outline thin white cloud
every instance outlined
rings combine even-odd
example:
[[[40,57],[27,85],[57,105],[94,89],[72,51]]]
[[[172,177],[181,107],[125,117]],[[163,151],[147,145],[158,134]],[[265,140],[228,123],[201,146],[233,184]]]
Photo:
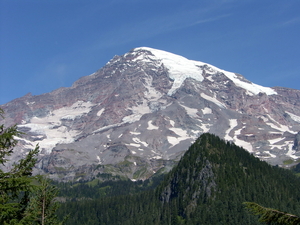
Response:
[[[213,22],[224,18],[230,16],[230,14],[219,15],[215,17],[211,17],[211,14],[220,8],[214,5],[204,8],[188,10],[166,15],[156,15],[146,20],[140,21],[135,22],[130,24],[124,24],[105,34],[102,34],[102,38],[96,41],[96,43],[91,47],[98,49],[105,48],[117,45],[140,40],[153,37],[162,34],[178,30],[197,25]]]
[[[214,17],[208,18],[201,20],[198,21],[193,24],[194,25],[196,25],[206,23],[217,21],[226,17],[230,16],[232,14],[226,14],[222,15]]]
[[[279,27],[284,27],[297,24],[300,23],[300,17],[295,17],[297,18],[293,18],[289,20],[282,22],[279,24]]]

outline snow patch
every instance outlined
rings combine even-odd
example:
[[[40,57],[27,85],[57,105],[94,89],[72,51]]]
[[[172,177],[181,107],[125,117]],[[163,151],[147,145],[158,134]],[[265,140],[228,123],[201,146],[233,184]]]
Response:
[[[190,60],[186,58],[172,53],[147,47],[141,47],[134,50],[146,50],[151,52],[154,56],[147,55],[147,58],[141,55],[135,60],[141,59],[145,62],[152,62],[156,60],[160,61],[169,71],[169,77],[173,80],[173,84],[171,88],[168,92],[169,97],[174,94],[187,78],[191,78],[201,82],[205,78],[202,76],[203,70],[200,68],[205,65],[210,67],[204,71],[211,74],[222,73],[235,83],[235,85],[245,89],[248,95],[256,95],[261,92],[270,95],[278,94],[274,89],[255,84],[251,82],[242,81],[235,73],[229,72],[218,68],[209,64],[198,61]],[[207,77],[208,80],[214,82],[211,77]]]
[[[203,109],[202,110],[203,114],[212,114],[212,110],[210,108],[206,107]]]
[[[170,123],[173,128],[175,124],[175,121],[171,120],[169,120]]]
[[[126,116],[122,119],[122,122],[110,125],[103,127],[100,128],[92,132],[95,133],[100,132],[104,130],[120,126],[126,123],[133,123],[140,120],[140,119],[144,114],[149,113],[151,112],[147,104],[147,102],[145,99],[142,104],[136,106],[132,106],[134,107],[128,109],[134,113],[130,114],[132,115]]]
[[[120,126],[125,123],[116,123],[118,124],[114,124],[102,127],[98,129],[93,131],[92,134],[93,134],[104,131],[105,130],[106,130],[116,127]]]
[[[155,156],[150,159],[162,159],[162,157],[160,156]]]
[[[201,123],[201,125],[196,125],[202,129],[203,133],[209,132],[210,128],[210,126],[212,125],[208,124]]]
[[[98,164],[101,164],[101,160],[99,156],[97,154]]]
[[[241,132],[241,131],[244,127],[240,129],[235,130],[232,138],[230,135],[229,137],[229,133],[238,125],[237,120],[238,119],[229,119],[229,127],[225,133],[225,140],[232,141],[236,144],[235,145],[242,147],[245,149],[249,152],[253,152],[253,148],[251,144],[248,142],[238,139],[237,137]]]
[[[240,80],[235,73],[227,72],[228,71],[223,71],[224,74],[235,83],[235,85],[240,87],[248,91],[248,95],[250,95],[250,96],[254,94],[255,95],[259,94],[260,92],[269,95],[273,95],[277,94],[277,92],[271,88],[267,87],[263,87],[263,86],[252,83],[253,82],[248,83]]]
[[[296,122],[300,123],[300,116],[298,116],[289,112],[286,111],[286,112],[291,118],[293,120]]]
[[[158,91],[152,86],[153,78],[152,76],[148,76],[145,72],[146,77],[144,79],[144,84],[145,88],[149,91],[144,92],[144,95],[147,100],[156,101],[163,96],[162,95],[159,91]]]
[[[201,93],[200,96],[205,99],[212,102],[222,108],[226,108],[226,106],[215,98],[209,96],[203,93]]]
[[[274,144],[279,142],[285,139],[286,138],[275,138],[277,139],[268,140],[271,145],[275,145]]]
[[[147,130],[157,130],[160,128],[157,126],[153,125],[151,119],[149,122],[148,120],[148,125]]]
[[[23,127],[30,128],[31,132],[42,135],[46,137],[42,140],[34,141],[30,143],[33,145],[39,144],[41,150],[45,150],[49,154],[54,147],[58,144],[64,144],[71,143],[75,141],[75,137],[81,133],[75,130],[71,130],[67,127],[62,125],[62,120],[73,120],[86,114],[90,112],[92,107],[95,105],[90,102],[77,101],[73,105],[69,107],[65,107],[51,111],[47,116],[42,118],[36,117],[31,118],[30,122],[25,124],[19,125],[19,127]]]
[[[288,126],[280,124],[274,119],[269,115],[267,114],[268,119],[266,118],[264,119],[265,123],[271,127],[272,128],[279,131],[284,132],[289,132],[293,134],[295,134],[298,132],[290,130],[290,128]]]
[[[132,143],[128,144],[131,146],[137,147],[137,148],[141,147],[140,144]]]
[[[229,135],[230,131],[237,126],[237,119],[229,119],[229,128],[226,130],[224,139],[230,141],[232,140],[233,142],[233,138],[230,136]]]
[[[140,140],[139,138],[135,137],[132,139],[135,143],[141,144],[147,147],[148,145],[149,144],[145,142]]]
[[[97,116],[100,117],[104,111],[106,109],[104,108],[103,108],[97,112]]]
[[[265,151],[263,152],[270,155],[270,157],[275,158],[276,158],[276,155],[272,154],[268,151]]]
[[[194,117],[192,118],[198,117],[197,112],[198,114],[198,109],[188,107],[181,104],[179,105],[182,106],[186,111],[189,116]]]
[[[206,79],[212,82],[214,82],[214,79],[213,81],[212,76],[207,76]]]
[[[171,88],[168,92],[169,97],[170,96],[172,95],[178,90],[176,89],[180,88],[184,81],[188,78],[192,78],[201,82],[204,79],[202,75],[202,69],[197,66],[195,62],[196,61],[189,60],[186,58],[175,54],[164,51],[146,47],[141,47],[143,48],[138,48],[134,50],[138,50],[140,49],[150,51],[154,56],[153,60],[159,60],[168,69],[169,73],[169,77],[173,80],[173,84]]]
[[[177,134],[180,137],[167,136],[167,139],[169,143],[173,146],[179,144],[181,141],[191,138],[187,133],[187,131],[180,128],[173,128],[175,127],[168,129],[170,130]]]
[[[140,120],[140,119],[144,114],[151,113],[151,111],[148,106],[147,104],[147,100],[144,99],[143,103],[136,106],[131,107],[133,108],[128,108],[134,113],[130,115],[125,117],[122,119],[123,123],[132,123]]]
[[[288,151],[286,155],[294,159],[298,159],[299,157],[300,156],[295,156],[293,155],[297,152],[294,150],[293,149],[294,142],[292,141],[287,141],[286,144],[288,147]]]

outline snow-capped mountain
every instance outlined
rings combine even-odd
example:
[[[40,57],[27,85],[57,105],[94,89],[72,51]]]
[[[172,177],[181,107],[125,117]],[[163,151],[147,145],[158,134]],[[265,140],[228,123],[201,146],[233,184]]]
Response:
[[[132,179],[145,178],[163,168],[170,168],[173,164],[199,135],[205,132],[213,133],[244,148],[258,157],[274,165],[282,165],[286,162],[295,162],[300,156],[300,90],[279,87],[269,88],[252,83],[239,74],[228,72],[206,63],[190,60],[178,55],[156,49],[141,47],[132,50],[122,56],[116,56],[97,72],[81,78],[68,88],[61,88],[46,94],[35,96],[29,94],[1,106],[6,113],[5,125],[19,124],[19,129],[27,134],[19,139],[18,154],[12,156],[15,160],[38,143],[41,150],[38,171],[50,174],[51,178],[64,180],[99,177],[109,174],[125,175]]]

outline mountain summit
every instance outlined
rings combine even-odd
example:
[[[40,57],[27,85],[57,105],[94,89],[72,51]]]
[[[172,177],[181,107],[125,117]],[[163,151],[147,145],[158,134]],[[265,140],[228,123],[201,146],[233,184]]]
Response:
[[[286,160],[292,162],[300,157],[299,137],[300,125],[300,90],[279,87],[269,88],[252,83],[239,74],[228,72],[206,63],[190,60],[178,55],[163,51],[146,47],[132,49],[122,56],[115,56],[102,68],[93,74],[81,78],[68,88],[61,88],[42,95],[34,96],[29,94],[1,106],[6,112],[5,125],[19,124],[19,129],[28,134],[20,139],[20,153],[25,154],[21,149],[30,149],[39,142],[41,150],[38,171],[50,174],[53,179],[69,180],[88,179],[96,176],[100,177],[105,174],[124,175],[132,179],[142,179],[150,176],[162,168],[170,168],[174,163],[202,133],[210,132],[243,147],[256,156],[274,165],[283,165]],[[12,156],[17,159],[20,154]]]

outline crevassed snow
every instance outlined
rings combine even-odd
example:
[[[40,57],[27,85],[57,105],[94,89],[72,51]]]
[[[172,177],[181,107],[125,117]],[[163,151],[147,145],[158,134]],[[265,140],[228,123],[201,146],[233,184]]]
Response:
[[[196,66],[194,61],[188,59],[184,57],[171,53],[164,51],[146,47],[141,47],[143,48],[138,48],[135,50],[142,49],[147,50],[151,52],[156,58],[156,59],[160,60],[169,71],[169,77],[173,80],[173,84],[171,88],[168,92],[170,96],[175,93],[178,88],[183,84],[184,80],[188,78],[192,78],[199,81],[201,81],[205,78],[202,76],[202,69]]]
[[[271,88],[267,87],[263,87],[263,86],[252,83],[248,83],[240,80],[235,73],[229,72],[223,70],[222,72],[230,79],[235,83],[235,85],[240,87],[248,91],[247,93],[250,95],[256,95],[260,93],[260,92],[264,93],[268,95],[272,95],[277,94],[277,92]]]
[[[148,91],[144,92],[145,98],[152,101],[156,101],[163,96],[162,95],[159,91],[157,91],[152,85],[153,78],[152,76],[148,76],[144,78],[144,82],[143,84],[147,90]],[[146,72],[145,74],[147,75]]]
[[[168,92],[170,96],[176,92],[176,91],[183,83],[187,78],[192,78],[201,82],[205,79],[202,75],[203,71],[200,67],[206,65],[210,67],[208,71],[205,71],[212,74],[218,72],[222,73],[235,83],[235,85],[240,87],[246,90],[248,95],[256,95],[261,92],[270,95],[277,94],[277,92],[271,88],[255,84],[251,82],[250,83],[240,80],[236,74],[234,73],[223,70],[209,64],[198,61],[190,60],[184,57],[171,53],[161,50],[159,50],[147,47],[142,47],[134,49],[136,50],[140,49],[150,51],[154,55],[153,59],[160,60],[169,71],[169,77],[173,80],[173,84],[171,88]],[[150,60],[151,56],[148,55],[149,59],[142,58],[140,59],[146,60]],[[208,79],[213,82],[210,76]]]
[[[273,89],[268,87],[265,87],[257,84],[245,82],[239,79],[237,75],[234,73],[223,70],[216,67],[212,65],[205,63],[208,66],[216,72],[220,72],[222,73],[235,83],[235,85],[240,87],[246,90],[248,95],[256,95],[260,93],[260,92],[264,93],[268,95],[273,95],[278,93]],[[195,61],[197,63],[195,63],[196,65],[203,66],[204,63]]]
[[[73,105],[69,107],[65,107],[52,111],[48,116],[41,118],[35,117],[31,118],[30,122],[26,124],[19,125],[19,127],[25,127],[30,128],[30,131],[47,137],[41,140],[30,142],[34,145],[39,144],[40,148],[46,150],[47,153],[50,153],[53,148],[58,144],[65,143],[70,143],[74,142],[74,138],[81,132],[74,130],[70,130],[65,126],[62,125],[62,120],[73,120],[78,117],[80,117],[87,113],[91,111],[91,107],[95,105],[90,102],[77,101]]]

